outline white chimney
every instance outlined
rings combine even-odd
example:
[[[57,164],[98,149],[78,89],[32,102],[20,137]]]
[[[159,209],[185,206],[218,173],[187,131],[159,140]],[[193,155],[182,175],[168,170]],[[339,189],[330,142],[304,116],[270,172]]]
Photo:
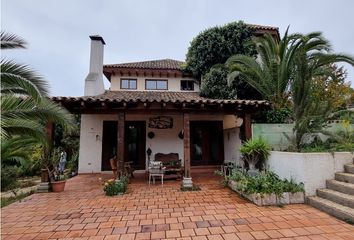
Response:
[[[106,91],[104,90],[103,75],[103,63],[104,47],[105,43],[102,37],[98,35],[93,35],[95,36],[90,36],[91,41],[90,64],[89,73],[86,78],[85,81],[85,86],[84,95],[87,96],[92,96],[102,94]]]

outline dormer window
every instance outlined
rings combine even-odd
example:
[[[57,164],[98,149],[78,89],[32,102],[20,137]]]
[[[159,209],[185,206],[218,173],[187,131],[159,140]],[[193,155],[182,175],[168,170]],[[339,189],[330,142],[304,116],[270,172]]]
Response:
[[[194,81],[192,80],[181,80],[181,90],[186,91],[193,91],[194,89]]]
[[[135,89],[133,90],[137,89],[137,79],[121,79],[121,89]]]
[[[145,82],[145,89],[148,90],[168,90],[168,82],[167,80],[153,79],[146,79]]]

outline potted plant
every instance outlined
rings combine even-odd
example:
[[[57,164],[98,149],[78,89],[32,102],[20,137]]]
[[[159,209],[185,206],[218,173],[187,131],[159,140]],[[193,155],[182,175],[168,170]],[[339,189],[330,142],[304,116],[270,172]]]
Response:
[[[54,149],[52,152],[50,159],[51,159],[49,166],[48,164],[48,169],[50,181],[53,193],[54,192],[60,192],[64,191],[66,182],[66,177],[63,169],[59,169],[59,161],[61,157],[61,152],[63,152],[63,150],[59,149]]]
[[[261,138],[257,138],[259,139],[251,139],[245,142],[242,146],[240,150],[242,154],[243,157],[242,157],[245,162],[247,162],[249,168],[248,172],[249,174],[254,176],[258,173],[258,169],[256,169],[256,165],[260,163],[263,165],[268,158],[270,154],[270,148],[268,144]]]

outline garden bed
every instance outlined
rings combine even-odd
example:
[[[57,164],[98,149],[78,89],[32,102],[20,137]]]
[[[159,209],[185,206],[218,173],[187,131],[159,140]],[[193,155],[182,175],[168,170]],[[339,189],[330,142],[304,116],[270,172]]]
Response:
[[[279,196],[273,193],[267,194],[254,193],[250,194],[246,194],[245,192],[238,190],[237,186],[237,182],[230,180],[228,182],[229,189],[230,188],[255,204],[259,206],[265,206],[280,205],[293,204],[297,204],[304,203],[304,192],[295,192],[297,193],[285,192],[283,193]]]

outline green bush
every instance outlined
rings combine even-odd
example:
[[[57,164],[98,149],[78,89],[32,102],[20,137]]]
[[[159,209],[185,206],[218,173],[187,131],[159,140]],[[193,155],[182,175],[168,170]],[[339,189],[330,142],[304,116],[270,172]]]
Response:
[[[15,188],[17,185],[17,167],[13,166],[2,166],[1,169],[1,191],[6,191]]]
[[[262,195],[267,194],[275,194],[280,197],[284,192],[289,192],[293,193],[298,192],[304,192],[304,188],[303,183],[298,184],[292,179],[289,181],[285,179],[284,180],[280,179],[278,175],[270,171],[265,171],[261,172],[255,176],[249,176],[246,172],[234,169],[229,177],[228,175],[227,178],[229,180],[236,181],[236,186],[238,190],[248,194],[258,193]]]
[[[129,180],[130,179],[126,176],[122,176],[119,180],[113,179],[111,179],[105,182],[103,191],[104,190],[106,195],[109,196],[113,196],[123,194],[126,192],[128,186]]]
[[[264,168],[265,162],[268,158],[270,154],[270,147],[266,141],[261,138],[256,139],[256,138],[247,141],[241,146],[240,150],[243,156],[243,160],[248,164],[250,170],[255,170],[257,164],[261,169]]]

